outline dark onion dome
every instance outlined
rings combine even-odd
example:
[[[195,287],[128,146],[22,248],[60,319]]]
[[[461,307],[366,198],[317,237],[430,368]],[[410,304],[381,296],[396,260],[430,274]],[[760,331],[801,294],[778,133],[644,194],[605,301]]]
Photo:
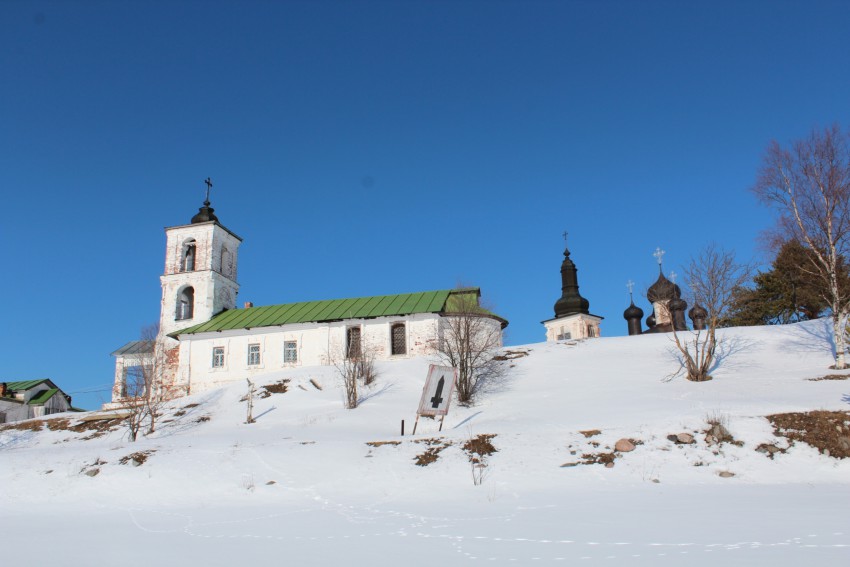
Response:
[[[648,318],[647,317],[646,323],[649,328],[653,328],[656,324],[656,320],[653,312]]]
[[[623,316],[626,320],[636,319],[641,320],[644,314],[643,310],[635,305],[632,301],[629,307],[624,311]]]
[[[577,280],[577,268],[570,258],[570,253],[568,249],[564,249],[564,260],[561,267],[562,289],[562,297],[558,299],[554,305],[555,317],[559,318],[567,315],[580,313],[589,314],[589,301],[579,295],[579,288]]]
[[[693,308],[688,312],[688,315],[691,320],[700,319],[705,319],[708,315],[706,310],[701,306],[699,304],[695,304]]]
[[[679,287],[664,276],[663,272],[660,272],[657,280],[647,291],[647,299],[652,303],[667,301],[681,297],[681,290]]]
[[[205,200],[203,206],[199,208],[199,212],[191,218],[191,224],[195,224],[212,221],[218,222],[218,219],[214,213],[214,209],[210,207],[210,202],[207,200]]]
[[[687,303],[679,297],[676,297],[669,302],[668,306],[671,311],[680,311],[684,312],[687,307]]]

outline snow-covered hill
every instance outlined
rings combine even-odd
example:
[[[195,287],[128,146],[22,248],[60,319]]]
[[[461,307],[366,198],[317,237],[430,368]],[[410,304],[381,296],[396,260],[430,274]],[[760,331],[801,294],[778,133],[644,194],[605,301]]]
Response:
[[[344,561],[378,566],[487,563],[510,564],[715,565],[796,565],[803,561],[834,565],[850,561],[850,460],[822,454],[816,447],[778,435],[766,416],[791,412],[850,411],[850,380],[814,380],[829,375],[850,375],[830,371],[829,328],[823,321],[796,325],[725,330],[722,360],[709,383],[693,383],[670,376],[677,368],[669,336],[624,337],[507,348],[509,372],[470,408],[453,406],[440,433],[437,420],[420,419],[416,436],[410,435],[429,360],[418,359],[380,363],[378,384],[364,391],[359,409],[343,410],[341,388],[332,368],[320,367],[281,371],[258,379],[259,385],[286,382],[287,390],[255,401],[256,424],[245,424],[244,384],[177,400],[167,408],[156,433],[129,444],[122,428],[98,432],[98,422],[79,422],[77,415],[61,415],[40,423],[28,422],[0,430],[0,514],[5,542],[2,563],[97,565],[226,565],[262,562],[328,566]],[[835,443],[850,437],[850,416],[824,412]],[[634,450],[615,451],[616,442],[628,439]],[[497,452],[482,455],[487,439]],[[402,419],[409,435],[399,436]]]

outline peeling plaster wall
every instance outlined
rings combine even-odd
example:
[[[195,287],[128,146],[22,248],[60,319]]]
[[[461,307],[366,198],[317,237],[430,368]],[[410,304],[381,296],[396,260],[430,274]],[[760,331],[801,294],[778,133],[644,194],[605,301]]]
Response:
[[[213,221],[198,224],[167,228],[166,254],[164,275],[160,277],[162,288],[160,332],[165,335],[207,320],[225,309],[235,309],[239,286],[236,280],[237,274],[238,247],[241,243],[240,239]],[[189,285],[194,289],[192,318],[176,320],[177,296]],[[193,239],[195,243],[195,265],[193,271],[181,271],[185,248]]]
[[[560,318],[547,321],[543,323],[546,329],[546,340],[550,342],[558,341],[557,337],[566,333],[570,333],[570,339],[574,339],[593,338],[601,336],[601,331],[600,326],[601,318],[586,314],[575,314]],[[593,330],[594,336],[588,333],[588,326]]]

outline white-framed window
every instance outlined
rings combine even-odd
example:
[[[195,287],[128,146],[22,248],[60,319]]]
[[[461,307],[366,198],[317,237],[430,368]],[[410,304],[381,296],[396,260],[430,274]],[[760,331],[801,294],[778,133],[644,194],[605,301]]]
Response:
[[[248,349],[247,364],[250,366],[255,365],[259,365],[261,360],[260,355],[260,343],[248,344]]]
[[[224,358],[225,354],[224,347],[214,347],[212,353],[212,368],[224,368]]]
[[[406,327],[405,323],[396,323],[391,325],[391,355],[407,355],[406,334]]]
[[[284,363],[297,363],[297,341],[284,341],[284,350],[283,357]]]

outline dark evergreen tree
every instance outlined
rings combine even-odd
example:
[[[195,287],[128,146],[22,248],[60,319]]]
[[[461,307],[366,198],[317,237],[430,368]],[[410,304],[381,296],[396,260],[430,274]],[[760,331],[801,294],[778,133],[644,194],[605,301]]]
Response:
[[[829,301],[823,294],[824,285],[821,276],[813,268],[812,263],[814,259],[811,252],[795,240],[789,240],[782,245],[772,263],[770,270],[757,274],[753,279],[754,287],[740,287],[735,290],[729,315],[722,322],[724,326],[734,326],[784,324],[818,318],[829,312]],[[842,262],[841,283],[846,289],[850,289],[850,284],[846,262]]]

